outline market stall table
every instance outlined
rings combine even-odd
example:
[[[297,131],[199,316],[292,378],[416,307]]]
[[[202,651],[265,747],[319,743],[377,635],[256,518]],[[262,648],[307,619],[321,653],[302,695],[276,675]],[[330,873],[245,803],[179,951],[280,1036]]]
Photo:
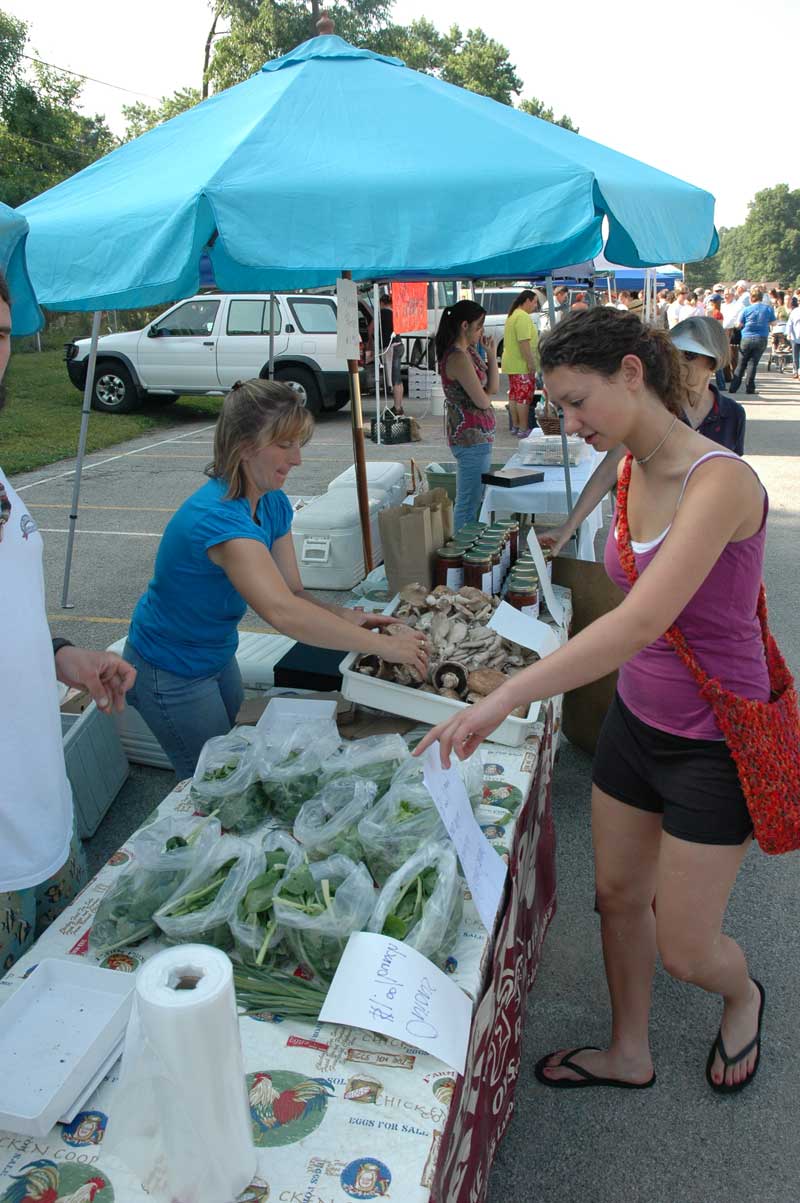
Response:
[[[510,487],[487,485],[479,517],[481,522],[490,522],[492,514],[568,514],[568,504],[563,465],[526,465],[519,453],[514,453],[503,467],[520,469],[527,468],[544,473],[544,479],[534,484]],[[594,545],[595,534],[603,527],[603,506],[602,501],[579,527],[578,558],[592,561],[596,559]],[[570,478],[574,503],[590,477],[604,456],[590,449],[590,456],[579,464],[570,466]]]
[[[465,1076],[461,1077],[417,1049],[360,1029],[293,1020],[267,1012],[240,1020],[258,1170],[242,1201],[373,1199],[389,1194],[405,1203],[480,1201],[495,1151],[511,1116],[514,1087],[519,1065],[526,996],[536,974],[544,937],[555,908],[554,837],[550,806],[550,784],[562,698],[546,704],[529,740],[520,748],[483,744],[484,800],[476,815],[487,837],[509,861],[509,884],[493,937],[483,929],[467,890],[461,932],[446,968],[475,1004]],[[0,1199],[7,1203],[37,1194],[45,1175],[56,1199],[78,1194],[80,1203],[144,1203],[145,1193],[133,1173],[102,1148],[119,1070],[119,1062],[69,1125],[58,1125],[43,1139],[0,1132]],[[163,945],[154,940],[98,958],[89,950],[89,933],[97,906],[131,858],[133,836],[0,982],[0,1004],[6,1000],[44,957],[76,957],[129,973]],[[183,782],[158,806],[158,817],[193,814],[188,782]],[[293,1108],[282,1107],[279,1123],[271,1104],[284,1091]],[[305,1105],[310,1089],[317,1098],[314,1107]]]

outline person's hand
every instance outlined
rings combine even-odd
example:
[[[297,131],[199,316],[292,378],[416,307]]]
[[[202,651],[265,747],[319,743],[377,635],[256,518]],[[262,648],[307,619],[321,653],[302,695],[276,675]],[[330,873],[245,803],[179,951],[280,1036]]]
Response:
[[[478,703],[471,705],[446,722],[433,727],[421,741],[413,752],[413,756],[420,756],[434,741],[439,740],[441,764],[445,768],[450,768],[450,758],[452,751],[462,760],[467,759],[499,724],[506,718],[514,707],[501,698],[502,690],[497,690]]]
[[[57,678],[66,685],[77,688],[86,688],[100,710],[108,714],[113,710],[122,711],[125,703],[125,694],[132,686],[136,678],[136,669],[115,653],[108,651],[95,651],[70,646],[61,648],[56,654],[55,661]]]
[[[554,527],[545,532],[537,532],[536,536],[541,547],[551,549],[554,557],[557,556],[572,536],[573,530],[567,523],[560,526]]]
[[[486,351],[488,356],[496,356],[496,343],[494,337],[485,333],[483,333],[480,340],[482,345]]]
[[[424,681],[427,676],[429,647],[427,637],[410,627],[401,627],[401,624],[392,622],[392,633],[381,634],[378,652],[380,658],[390,663],[407,665],[416,669]]]
[[[366,629],[377,630],[393,625],[407,625],[403,619],[373,611],[366,611],[360,607],[355,607],[347,612],[354,615],[353,621],[359,626]]]

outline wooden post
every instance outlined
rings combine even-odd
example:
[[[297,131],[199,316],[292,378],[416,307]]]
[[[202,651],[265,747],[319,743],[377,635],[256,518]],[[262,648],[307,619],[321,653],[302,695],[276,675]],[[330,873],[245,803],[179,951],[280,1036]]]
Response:
[[[364,557],[365,576],[372,570],[373,564],[364,436],[359,374],[359,363],[357,359],[347,359],[348,366],[352,435],[357,495],[361,526]],[[351,279],[353,274],[349,271],[342,271],[343,278]]]

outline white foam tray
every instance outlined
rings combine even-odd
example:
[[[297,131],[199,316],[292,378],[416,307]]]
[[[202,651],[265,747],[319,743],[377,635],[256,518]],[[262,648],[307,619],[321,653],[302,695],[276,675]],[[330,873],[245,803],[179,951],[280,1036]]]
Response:
[[[356,671],[354,666],[361,653],[349,653],[341,663],[342,685],[341,692],[344,698],[383,711],[415,719],[434,725],[444,722],[460,711],[468,708],[468,703],[427,693],[389,681],[379,680]],[[530,705],[526,718],[508,717],[487,737],[488,741],[515,747],[521,746],[530,735],[539,713],[540,703],[536,701]],[[395,596],[384,609],[384,613],[391,614],[399,604],[399,596]]]
[[[69,1114],[72,1107],[90,1085],[124,1036],[132,1001],[134,981],[130,975],[71,960],[44,959],[0,1009],[0,1129],[35,1137],[45,1136],[62,1115]]]

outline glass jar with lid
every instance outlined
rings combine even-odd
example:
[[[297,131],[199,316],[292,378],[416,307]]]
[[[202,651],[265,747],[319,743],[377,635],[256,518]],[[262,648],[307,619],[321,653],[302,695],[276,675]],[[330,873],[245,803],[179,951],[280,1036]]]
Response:
[[[488,596],[492,596],[492,576],[493,566],[491,549],[475,546],[463,554],[463,562],[464,584],[479,589]]]
[[[460,589],[464,583],[464,565],[463,561],[464,549],[454,542],[450,542],[437,550],[435,555],[434,572],[434,586],[446,586],[454,591]]]
[[[538,618],[540,610],[538,580],[534,575],[515,573],[510,575],[506,599],[509,604],[527,616],[534,618]]]

